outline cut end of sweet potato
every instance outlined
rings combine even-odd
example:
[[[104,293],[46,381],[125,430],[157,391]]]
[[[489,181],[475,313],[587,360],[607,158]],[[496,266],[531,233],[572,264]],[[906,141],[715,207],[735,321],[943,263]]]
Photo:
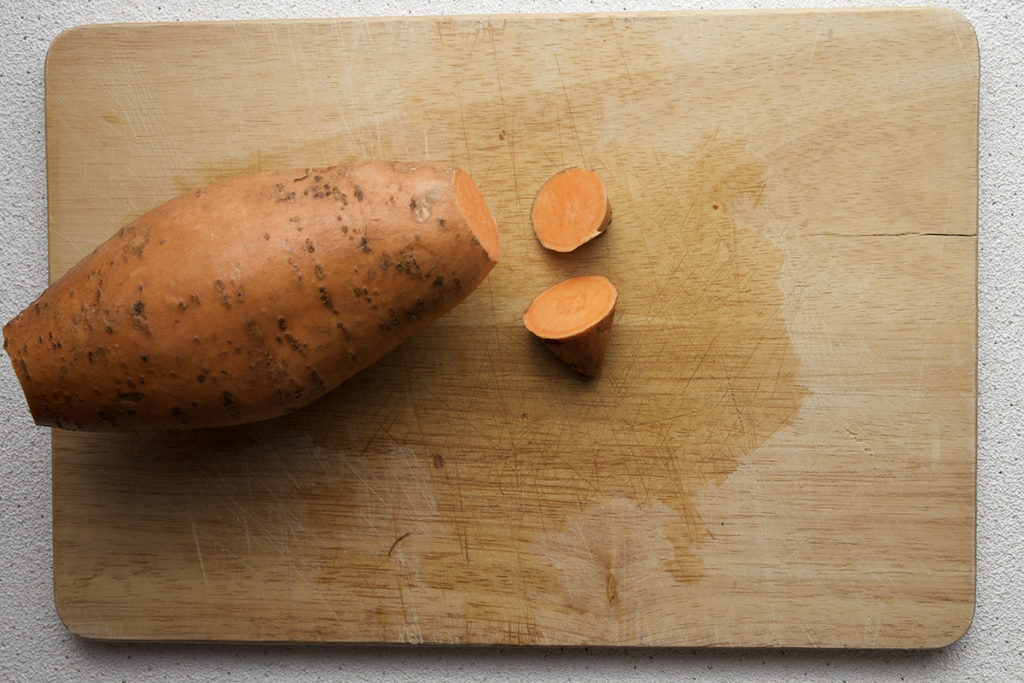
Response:
[[[583,276],[564,281],[550,288],[536,297],[524,315],[523,321],[526,328],[541,340],[555,355],[581,375],[588,377],[596,376],[599,372],[609,343],[617,295],[614,285],[604,276]]]
[[[499,243],[496,223],[487,206],[483,195],[474,181],[469,174],[461,170],[457,170],[454,179],[454,187],[457,203],[475,237],[487,253],[491,260],[496,263],[499,258]]]
[[[544,247],[559,252],[570,252],[604,232],[611,221],[611,209],[603,180],[596,172],[576,167],[561,171],[546,182],[535,199],[531,213],[531,220],[535,234]]]

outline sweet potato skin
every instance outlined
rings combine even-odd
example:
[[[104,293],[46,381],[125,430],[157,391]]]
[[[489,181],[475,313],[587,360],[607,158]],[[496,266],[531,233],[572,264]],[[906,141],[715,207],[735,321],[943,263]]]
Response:
[[[224,426],[268,419],[305,406],[371,364],[463,300],[489,273],[498,258],[480,245],[460,208],[453,188],[456,169],[385,162],[366,162],[345,166],[266,173],[225,181],[171,200],[128,224],[76,265],[4,328],[4,342],[37,423],[70,429],[130,431]]]
[[[526,329],[541,341],[557,357],[582,377],[595,377],[599,374],[609,343],[618,295],[617,289],[607,277],[596,275],[588,275],[563,280],[536,296],[522,317]]]
[[[546,347],[580,376],[586,378],[596,377],[600,372],[604,357],[609,343],[614,315],[614,308],[608,315],[601,320],[592,328],[583,333],[569,337],[555,339],[542,337],[541,340]]]

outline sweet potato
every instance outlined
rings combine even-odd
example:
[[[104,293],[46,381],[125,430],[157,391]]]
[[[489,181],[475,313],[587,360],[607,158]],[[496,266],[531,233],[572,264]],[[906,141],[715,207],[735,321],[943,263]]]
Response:
[[[563,281],[546,290],[536,297],[524,315],[524,326],[537,337],[560,359],[583,377],[594,377],[599,373],[610,339],[618,291],[609,280],[602,276],[584,276]]]
[[[611,222],[611,204],[607,197],[604,182],[595,171],[573,167],[557,173],[544,184],[535,199],[531,211],[531,221],[536,237],[544,247],[557,252],[570,252],[603,233]]]
[[[464,171],[428,165],[367,162],[344,166],[265,173],[229,180],[177,197],[128,224],[79,263],[4,327],[4,341],[36,423],[70,429],[131,431],[226,426],[276,417],[312,402],[375,361],[459,303],[487,276],[499,257],[497,227],[476,184]]]

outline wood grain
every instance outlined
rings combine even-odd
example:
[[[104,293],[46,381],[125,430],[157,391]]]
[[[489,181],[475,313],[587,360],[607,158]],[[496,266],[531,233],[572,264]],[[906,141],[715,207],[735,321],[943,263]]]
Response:
[[[46,61],[46,104],[51,276],[55,278],[124,223],[172,196],[239,173],[373,157],[446,162],[468,169],[483,189],[501,229],[502,261],[472,297],[431,328],[318,403],[285,418],[240,428],[176,434],[97,435],[53,432],[55,591],[60,618],[76,633],[95,638],[538,644],[863,647],[934,647],[956,640],[969,626],[974,607],[978,54],[973,29],[957,13],[929,9],[430,18],[89,26],[60,35]],[[607,275],[620,289],[615,328],[602,377],[582,382],[529,337],[519,319],[533,296],[560,279],[590,273]],[[605,177],[616,218],[606,234],[568,257],[544,252],[535,241],[527,219],[534,194],[548,176],[572,164],[595,168]]]

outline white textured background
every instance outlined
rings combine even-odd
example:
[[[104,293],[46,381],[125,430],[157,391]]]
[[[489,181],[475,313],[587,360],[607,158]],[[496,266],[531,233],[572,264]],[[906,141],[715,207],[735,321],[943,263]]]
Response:
[[[989,0],[979,4],[953,0],[943,4],[962,12],[976,28],[981,52],[979,312],[978,601],[974,623],[964,638],[943,650],[924,652],[842,652],[734,650],[559,649],[113,644],[81,640],[62,627],[53,605],[49,430],[33,426],[9,361],[0,361],[0,681],[300,680],[489,681],[551,680],[658,681],[1024,681],[1024,538],[1020,499],[1024,492],[1024,248],[1021,225],[1024,214],[1024,86],[1024,0]],[[924,1],[859,2],[790,0],[713,1],[511,0],[360,1],[294,0],[148,0],[129,4],[112,0],[0,0],[0,323],[7,321],[33,300],[46,285],[46,210],[43,73],[46,49],[59,31],[76,25],[99,22],[475,13],[612,11],[936,4]]]

